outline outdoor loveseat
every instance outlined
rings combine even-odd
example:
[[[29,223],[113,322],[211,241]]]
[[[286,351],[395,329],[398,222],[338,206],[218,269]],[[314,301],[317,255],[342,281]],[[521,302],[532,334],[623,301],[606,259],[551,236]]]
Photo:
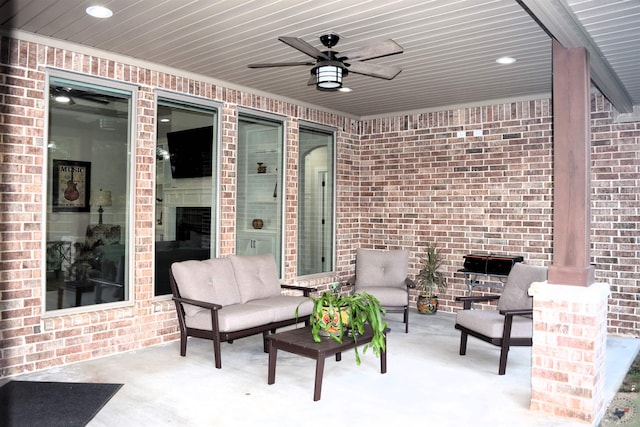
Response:
[[[221,369],[220,342],[231,342],[235,339],[262,333],[264,350],[268,353],[268,342],[266,336],[278,328],[302,322],[308,323],[313,306],[309,293],[315,290],[311,288],[280,284],[273,255],[268,254],[253,256],[236,256],[198,261],[194,260],[173,263],[169,269],[170,283],[177,311],[181,336],[180,356],[185,356],[188,336],[213,340],[215,367]],[[302,291],[303,295],[282,295],[282,288]]]

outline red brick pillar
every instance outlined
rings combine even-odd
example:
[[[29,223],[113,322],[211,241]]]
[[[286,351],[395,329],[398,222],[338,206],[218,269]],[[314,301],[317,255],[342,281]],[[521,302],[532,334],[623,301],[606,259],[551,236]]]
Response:
[[[581,287],[566,285],[551,285],[547,283],[534,283],[529,290],[534,302],[534,340],[532,350],[532,391],[530,409],[595,425],[601,421],[606,410],[604,389],[605,379],[605,357],[607,330],[606,318],[609,289],[607,284],[597,283],[587,287]]]

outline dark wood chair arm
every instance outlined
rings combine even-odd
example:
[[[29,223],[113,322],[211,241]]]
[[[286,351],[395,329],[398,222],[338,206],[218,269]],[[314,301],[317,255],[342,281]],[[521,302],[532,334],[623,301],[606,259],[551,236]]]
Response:
[[[346,281],[344,285],[347,286],[356,288],[355,287],[356,277],[357,276],[353,275]],[[407,277],[405,280],[405,284],[407,288],[414,289],[416,286],[415,282],[411,279]]]
[[[208,309],[214,310],[218,310],[222,308],[222,305],[201,301],[189,299],[188,298],[176,297],[174,295],[173,300],[182,303],[192,305]]]
[[[317,292],[317,289],[303,286],[296,285],[280,284],[281,288],[285,289],[298,290],[303,292],[303,296],[308,297],[309,297],[311,293],[313,293]]]
[[[462,302],[468,301],[475,302],[479,302],[495,300],[499,299],[501,297],[498,295],[484,295],[480,296],[460,296],[455,298],[455,301]]]
[[[533,309],[516,309],[512,310],[500,310],[500,314],[507,316],[508,315],[512,316],[519,315],[532,315],[533,313]]]
[[[482,296],[468,296],[456,297],[454,301],[463,303],[463,309],[471,309],[473,303],[482,302],[486,302],[499,299],[501,297],[498,295],[486,295]]]

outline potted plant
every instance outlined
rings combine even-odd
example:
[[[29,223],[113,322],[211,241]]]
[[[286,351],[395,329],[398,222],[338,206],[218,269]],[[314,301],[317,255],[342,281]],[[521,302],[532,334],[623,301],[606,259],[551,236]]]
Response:
[[[373,332],[373,339],[363,347],[363,353],[371,347],[375,355],[379,356],[381,351],[385,349],[385,331],[387,324],[382,318],[386,310],[373,295],[363,292],[350,295],[344,295],[334,292],[325,292],[320,296],[313,299],[314,305],[310,319],[312,336],[315,342],[321,342],[323,338],[328,339],[333,339],[341,343],[346,333],[355,340],[355,347],[356,362],[359,366],[361,362],[358,349],[357,337],[364,333],[365,324],[369,324]]]
[[[422,267],[416,277],[416,284],[419,290],[417,306],[419,312],[425,314],[436,314],[438,307],[438,292],[445,290],[447,286],[445,278],[442,272],[440,271],[443,261],[442,255],[436,246],[429,244],[426,248],[426,255],[421,258]]]

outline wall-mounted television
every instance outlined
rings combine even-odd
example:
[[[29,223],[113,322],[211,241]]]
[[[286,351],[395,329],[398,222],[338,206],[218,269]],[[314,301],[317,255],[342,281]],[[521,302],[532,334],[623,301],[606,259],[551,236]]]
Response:
[[[167,133],[168,148],[169,148],[171,172],[174,179],[186,178],[205,177],[212,176],[213,125],[212,126],[202,127]]]

